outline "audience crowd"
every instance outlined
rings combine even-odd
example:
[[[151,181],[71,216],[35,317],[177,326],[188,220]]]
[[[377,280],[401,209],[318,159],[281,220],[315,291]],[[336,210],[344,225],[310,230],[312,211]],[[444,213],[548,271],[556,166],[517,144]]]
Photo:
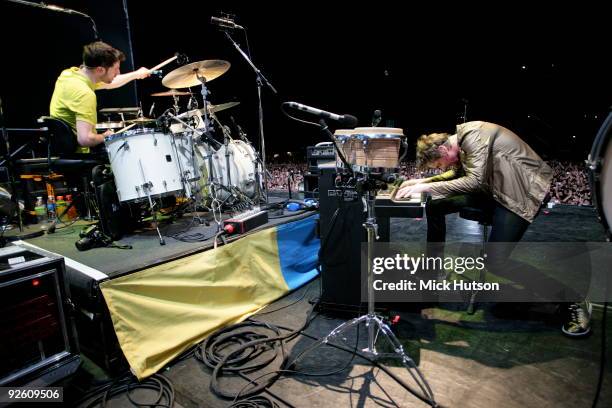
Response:
[[[551,160],[547,162],[554,169],[554,176],[550,191],[551,201],[556,204],[581,205],[591,205],[591,194],[587,170],[584,164],[565,161]],[[269,173],[268,184],[269,191],[287,191],[290,182],[292,191],[303,190],[304,175],[307,171],[307,164],[289,163],[268,164]],[[434,173],[419,171],[414,162],[405,162],[401,164],[400,175],[406,179],[428,177]]]

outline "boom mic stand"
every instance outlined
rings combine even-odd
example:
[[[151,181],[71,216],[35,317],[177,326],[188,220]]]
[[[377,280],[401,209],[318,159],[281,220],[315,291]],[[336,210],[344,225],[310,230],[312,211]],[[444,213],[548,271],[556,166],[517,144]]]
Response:
[[[263,123],[262,91],[262,87],[264,82],[269,89],[276,95],[278,95],[277,91],[274,87],[255,65],[249,57],[233,39],[226,29],[224,30],[224,34],[242,56],[256,73],[256,77],[258,100],[258,107],[259,129],[260,143],[262,170],[264,180],[263,187],[266,203],[268,200],[267,175],[266,162],[265,143]],[[257,184],[256,188],[260,189],[258,180],[256,183]],[[260,190],[258,196],[261,197],[261,192]],[[258,173],[256,170],[256,176]]]

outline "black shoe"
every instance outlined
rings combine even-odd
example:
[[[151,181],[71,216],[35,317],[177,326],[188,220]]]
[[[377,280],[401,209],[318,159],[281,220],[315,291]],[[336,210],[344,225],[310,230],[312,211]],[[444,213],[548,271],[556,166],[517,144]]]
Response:
[[[562,326],[562,331],[565,335],[573,337],[582,337],[588,335],[591,330],[591,321],[592,307],[591,303],[585,300],[585,301],[578,303],[572,303],[568,306],[564,323]]]

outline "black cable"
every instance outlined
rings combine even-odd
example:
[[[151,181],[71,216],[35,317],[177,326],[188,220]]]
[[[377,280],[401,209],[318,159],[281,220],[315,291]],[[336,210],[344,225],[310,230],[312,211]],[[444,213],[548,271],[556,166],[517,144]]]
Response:
[[[255,315],[259,316],[266,315],[277,312],[298,303],[304,299],[309,292],[312,287],[312,286],[313,285],[309,286],[307,290],[305,290],[302,296],[293,302],[286,305],[273,310],[267,311],[259,312]],[[281,326],[276,326],[279,327]]]
[[[406,367],[423,393],[418,392],[394,374],[388,369],[369,357],[357,352],[359,336],[359,326],[357,326],[357,341],[354,350],[327,342],[326,344],[351,353],[351,358],[342,368],[326,373],[310,373],[287,369],[295,364],[300,358],[320,344],[315,344],[298,355],[291,363],[287,365],[287,357],[283,343],[297,338],[300,334],[318,341],[316,337],[309,335],[303,332],[317,316],[312,317],[317,305],[316,303],[308,315],[306,321],[302,327],[296,330],[278,325],[274,326],[270,324],[251,319],[218,332],[204,341],[195,351],[196,358],[213,370],[211,382],[211,389],[216,395],[227,398],[234,397],[234,403],[243,403],[250,404],[249,398],[263,391],[269,392],[269,387],[283,374],[311,376],[327,376],[336,374],[345,370],[353,362],[355,355],[363,358],[383,370],[405,389],[422,401],[433,407],[438,406],[433,398],[433,394],[423,375],[414,363],[410,367]],[[220,390],[219,377],[225,372],[230,372],[238,375],[249,382],[237,393],[233,395]],[[252,380],[243,373],[250,372],[263,368],[279,357],[279,351],[282,359],[281,365],[282,369],[265,373]],[[260,327],[273,332],[277,336],[269,337],[252,331],[235,333],[232,331],[250,326]],[[276,351],[272,355],[248,366],[243,365],[249,361],[255,359],[272,350]],[[228,347],[232,347],[232,352],[222,356],[222,351]],[[271,377],[258,385],[257,381],[265,377]],[[279,334],[281,329],[290,331],[284,335]],[[412,373],[411,368],[415,370],[421,381]],[[280,345],[276,350],[270,343]],[[236,401],[241,396],[247,400]],[[243,405],[246,407],[255,405]]]
[[[139,382],[131,373],[128,372],[102,385],[89,392],[73,404],[75,406],[80,406],[85,403],[84,407],[86,408],[99,406],[105,408],[111,398],[121,394],[125,394],[132,405],[139,407],[165,407],[169,408],[173,407],[175,395],[173,384],[168,378],[160,374],[155,374]],[[146,389],[158,391],[155,399],[147,402],[137,401],[133,397],[132,392],[138,389]]]

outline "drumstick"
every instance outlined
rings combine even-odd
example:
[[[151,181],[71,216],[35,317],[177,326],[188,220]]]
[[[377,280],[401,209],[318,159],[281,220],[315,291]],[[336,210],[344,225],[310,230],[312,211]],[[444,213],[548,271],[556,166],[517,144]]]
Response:
[[[155,66],[148,71],[154,71],[159,69],[168,64],[178,58],[176,57],[178,56],[174,56]]]
[[[125,131],[131,128],[137,124],[138,123],[133,123],[123,128],[116,132],[113,133],[116,134],[117,134]]]

